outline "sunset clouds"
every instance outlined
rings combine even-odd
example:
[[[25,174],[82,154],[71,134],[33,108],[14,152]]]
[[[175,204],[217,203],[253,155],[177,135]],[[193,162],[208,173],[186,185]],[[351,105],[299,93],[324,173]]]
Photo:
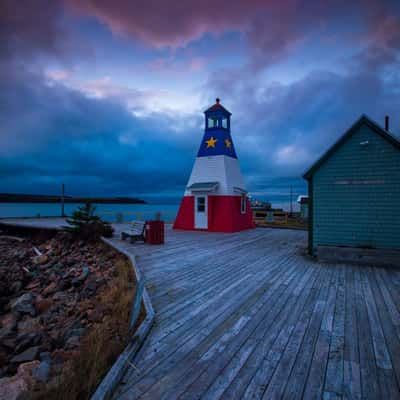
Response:
[[[290,182],[298,185],[298,191],[305,190],[300,174],[363,112],[382,123],[385,114],[391,115],[393,133],[400,133],[400,4],[395,0],[263,1],[132,1],[80,0],[15,2],[7,0],[0,3],[0,117],[1,191],[37,192],[54,191],[61,179],[78,194],[104,194],[113,191],[117,195],[149,194],[159,192],[182,194],[202,132],[202,111],[218,96],[233,115],[233,137],[250,192],[268,195]]]

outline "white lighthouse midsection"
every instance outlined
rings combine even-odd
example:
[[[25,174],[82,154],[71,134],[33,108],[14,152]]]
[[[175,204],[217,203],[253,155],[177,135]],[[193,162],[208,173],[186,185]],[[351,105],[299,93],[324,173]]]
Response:
[[[239,164],[238,159],[223,155],[219,155],[217,156],[209,156],[197,157],[195,161],[187,187],[197,183],[214,182],[218,182],[218,186],[216,190],[213,194],[218,195],[237,195],[237,189],[245,190],[245,187]],[[185,189],[185,195],[187,196],[192,194],[191,190]]]

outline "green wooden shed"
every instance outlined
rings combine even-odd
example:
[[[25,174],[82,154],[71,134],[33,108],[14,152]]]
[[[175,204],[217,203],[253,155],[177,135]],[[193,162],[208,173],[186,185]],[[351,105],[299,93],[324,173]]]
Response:
[[[309,199],[309,253],[315,255],[319,246],[333,246],[400,250],[400,141],[364,114],[344,134],[303,176],[308,181]]]

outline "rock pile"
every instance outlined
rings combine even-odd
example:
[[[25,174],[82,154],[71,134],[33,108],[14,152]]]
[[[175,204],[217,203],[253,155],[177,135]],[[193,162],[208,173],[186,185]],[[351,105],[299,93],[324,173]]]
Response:
[[[45,382],[60,373],[66,360],[71,359],[79,347],[81,337],[94,324],[101,321],[110,310],[103,306],[96,305],[95,297],[104,285],[111,279],[115,272],[114,265],[118,255],[101,243],[91,244],[80,241],[71,241],[67,234],[61,232],[52,239],[36,247],[30,240],[19,241],[0,236],[0,398],[3,391],[25,388],[29,379]],[[8,394],[6,398],[14,398]]]

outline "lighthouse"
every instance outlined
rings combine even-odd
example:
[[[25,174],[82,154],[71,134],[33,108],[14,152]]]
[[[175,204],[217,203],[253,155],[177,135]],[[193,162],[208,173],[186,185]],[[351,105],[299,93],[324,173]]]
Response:
[[[235,232],[255,227],[248,197],[231,134],[231,113],[221,105],[220,101],[217,97],[216,103],[205,111],[205,130],[189,180],[184,193],[173,229],[194,230],[200,230],[214,232]]]

